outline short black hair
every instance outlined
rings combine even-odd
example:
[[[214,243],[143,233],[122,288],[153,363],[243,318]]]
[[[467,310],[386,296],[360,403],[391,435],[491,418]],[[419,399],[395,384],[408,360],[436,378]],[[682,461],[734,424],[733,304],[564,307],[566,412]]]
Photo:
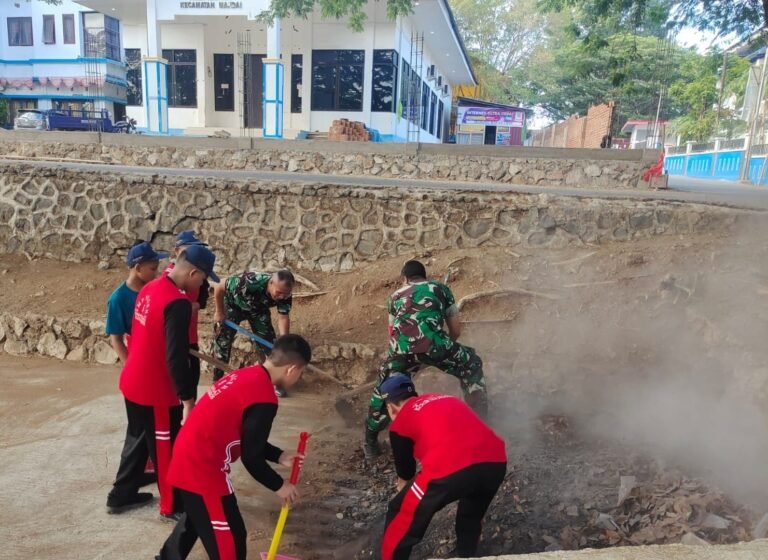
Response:
[[[407,279],[414,278],[422,278],[426,279],[427,275],[426,270],[423,264],[416,260],[408,260],[404,265],[401,271],[401,275]]]
[[[269,355],[270,360],[277,366],[294,365],[307,365],[311,360],[312,353],[310,345],[302,336],[295,334],[287,334],[277,338],[273,344],[273,348]]]
[[[294,286],[295,282],[295,278],[293,274],[290,270],[286,269],[282,269],[276,272],[277,280],[281,283],[285,283],[292,287]]]

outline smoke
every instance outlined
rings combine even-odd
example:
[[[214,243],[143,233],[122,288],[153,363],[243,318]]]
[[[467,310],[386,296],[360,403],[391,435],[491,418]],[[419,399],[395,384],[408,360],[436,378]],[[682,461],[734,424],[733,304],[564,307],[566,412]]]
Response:
[[[512,302],[519,310],[516,321],[492,333],[476,329],[467,337],[470,344],[476,345],[486,363],[494,406],[506,432],[530,429],[536,415],[556,411],[568,416],[581,434],[597,439],[618,442],[694,476],[700,476],[756,509],[768,509],[768,257],[764,224],[750,223],[748,229],[727,237],[694,237],[683,240],[656,240],[611,246],[574,263],[561,264],[564,253],[539,252],[527,257],[517,270],[504,277],[504,286],[522,286],[562,296],[558,301],[518,298]],[[500,304],[494,303],[475,311],[492,315]],[[595,252],[585,249],[579,254],[570,253],[570,260]]]

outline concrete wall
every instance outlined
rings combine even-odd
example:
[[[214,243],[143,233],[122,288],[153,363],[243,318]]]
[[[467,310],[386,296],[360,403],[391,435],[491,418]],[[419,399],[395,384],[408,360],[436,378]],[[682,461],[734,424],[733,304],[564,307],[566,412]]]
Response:
[[[194,227],[217,251],[219,272],[230,273],[249,268],[283,265],[328,271],[349,270],[382,257],[412,254],[428,250],[486,246],[542,246],[557,247],[726,230],[753,214],[704,206],[654,201],[581,199],[511,193],[476,193],[461,191],[341,187],[318,183],[240,181],[180,176],[111,174],[7,164],[0,165],[0,252],[26,252],[33,257],[48,257],[67,261],[120,260],[135,239],[149,239],[159,248],[170,248],[175,232]]]
[[[353,175],[450,181],[476,181],[531,185],[603,188],[647,188],[648,184],[641,181],[642,172],[658,161],[658,151],[641,151],[550,149],[520,147],[464,146],[443,146],[423,144],[390,144],[313,141],[274,141],[259,139],[171,138],[108,134],[66,133],[0,132],[0,154],[44,158],[49,157],[91,159],[110,163],[141,166],[222,169],[244,169]]]

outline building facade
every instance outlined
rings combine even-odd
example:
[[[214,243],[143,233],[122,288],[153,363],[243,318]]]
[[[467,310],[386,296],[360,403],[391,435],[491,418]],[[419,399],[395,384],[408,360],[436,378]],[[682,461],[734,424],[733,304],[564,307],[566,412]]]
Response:
[[[38,1],[0,0],[0,98],[8,102],[11,123],[20,110],[27,108],[50,109],[107,109],[117,121],[125,115],[127,81],[123,53],[121,26],[118,19],[92,10],[70,0],[63,0],[58,6]]]
[[[327,132],[334,120],[341,118],[362,122],[385,141],[439,142],[448,137],[452,85],[476,83],[471,66],[446,0],[418,0],[411,15],[391,20],[386,15],[386,3],[370,2],[366,5],[367,20],[361,33],[350,30],[345,20],[325,19],[315,12],[306,19],[290,18],[268,25],[257,18],[269,6],[265,0],[187,2],[176,0],[79,0],[80,4],[120,20],[127,75],[127,113],[144,130],[163,133],[209,134],[222,129],[233,135],[259,135],[294,138],[300,131]]]

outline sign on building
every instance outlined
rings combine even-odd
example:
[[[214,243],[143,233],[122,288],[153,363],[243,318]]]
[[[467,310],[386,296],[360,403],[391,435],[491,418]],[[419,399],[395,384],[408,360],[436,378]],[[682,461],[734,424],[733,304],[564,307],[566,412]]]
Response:
[[[492,126],[523,127],[525,122],[525,112],[511,109],[505,109],[481,107],[464,107],[460,106],[458,109],[457,124],[462,125],[470,125],[474,124]]]

